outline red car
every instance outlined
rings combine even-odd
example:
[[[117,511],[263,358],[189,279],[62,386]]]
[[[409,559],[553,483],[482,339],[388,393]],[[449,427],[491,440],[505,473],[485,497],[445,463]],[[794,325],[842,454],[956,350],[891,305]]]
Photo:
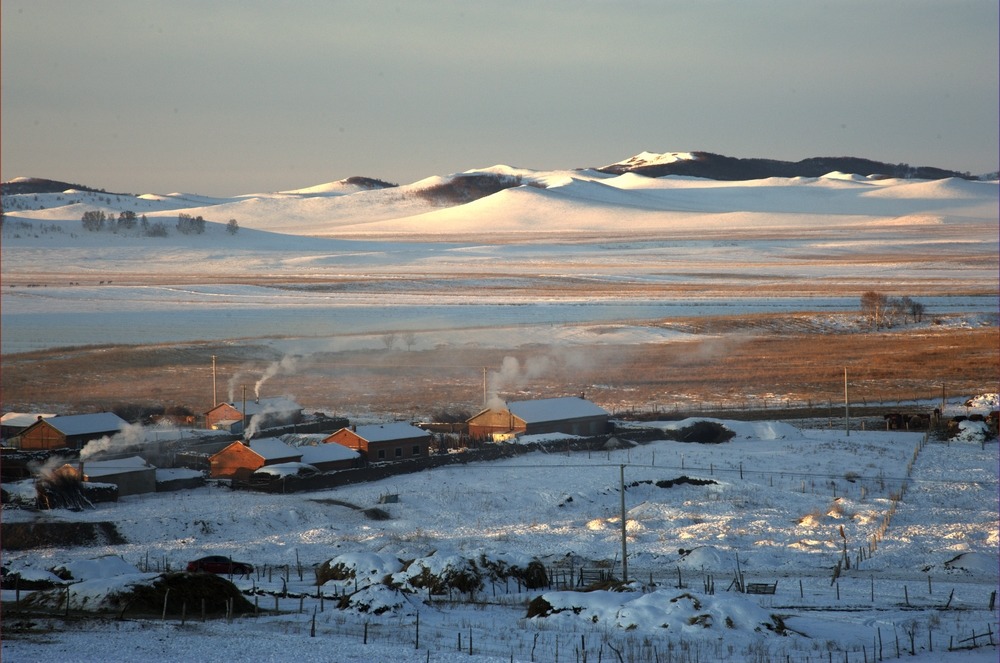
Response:
[[[230,575],[249,575],[254,572],[254,568],[252,564],[235,561],[228,557],[216,555],[217,556],[208,556],[189,562],[186,570],[189,572],[203,572]]]

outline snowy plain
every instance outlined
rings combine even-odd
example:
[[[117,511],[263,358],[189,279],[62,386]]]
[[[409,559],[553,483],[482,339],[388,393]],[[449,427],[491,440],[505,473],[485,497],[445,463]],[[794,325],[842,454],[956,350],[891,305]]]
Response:
[[[857,293],[869,289],[919,297],[934,314],[996,313],[998,257],[998,182],[895,180],[832,173],[825,177],[728,182],[672,177],[658,179],[584,171],[536,171],[497,166],[386,189],[365,189],[342,181],[294,191],[215,199],[186,194],[128,196],[85,192],[6,196],[2,252],[3,299],[0,346],[3,354],[74,345],[300,337],[374,346],[383,332],[417,330],[428,345],[465,341],[460,332],[502,327],[528,328],[533,343],[546,334],[556,341],[584,324],[747,312],[846,311],[857,309]],[[519,177],[522,184],[461,205],[421,194],[431,187],[469,176]],[[102,211],[112,218],[127,210],[166,225],[168,237],[147,237],[138,232],[83,231],[80,219],[85,211]],[[184,235],[173,230],[179,213],[207,219],[204,235]],[[227,219],[238,220],[239,232],[226,233]],[[120,316],[121,324],[108,324],[108,315]]]
[[[181,661],[244,657],[260,660],[411,661],[617,660],[611,646],[645,661],[867,660],[882,637],[883,656],[918,660],[993,661],[996,647],[944,654],[949,642],[1000,630],[988,600],[998,581],[997,443],[922,441],[922,434],[805,428],[778,422],[725,422],[738,436],[722,446],[661,441],[599,454],[565,453],[554,439],[541,451],[507,461],[456,466],[322,493],[270,496],[213,486],[174,494],[131,497],[81,513],[4,510],[4,520],[115,521],[128,544],[4,554],[4,566],[43,578],[53,567],[77,564],[97,595],[141,577],[150,559],[174,569],[203,554],[227,554],[273,570],[303,560],[309,570],[289,588],[310,598],[261,596],[261,607],[280,612],[223,621],[102,620],[55,627],[43,637],[3,638],[4,660],[108,660],[108,651],[147,660]],[[191,194],[130,196],[77,191],[3,198],[1,354],[94,344],[192,343],[210,339],[319,350],[378,347],[387,331],[416,331],[419,347],[471,343],[507,348],[536,343],[675,342],[685,335],[646,324],[653,319],[730,313],[856,310],[858,293],[871,288],[920,298],[934,315],[995,319],[1000,261],[997,182],[891,180],[836,173],[824,177],[725,182],[574,171],[542,172],[500,166],[469,172],[521,177],[525,184],[464,204],[447,204],[420,194],[461,174],[374,191],[343,181],[292,191],[213,199]],[[619,472],[625,472],[630,592],[569,594],[553,590],[519,591],[487,582],[474,603],[371,589],[394,608],[383,614],[331,608],[346,584],[324,586],[318,599],[310,568],[332,558],[378,560],[380,572],[410,559],[429,564],[486,554],[517,562],[536,557],[555,569],[567,561],[621,570]],[[126,209],[168,225],[168,237],[82,230],[81,215],[96,209],[115,217]],[[891,511],[891,523],[868,558],[830,582],[845,542],[859,555]],[[750,596],[727,590],[738,560],[750,582],[779,583],[775,595]],[[182,235],[173,230],[179,212],[209,219],[204,235]],[[526,604],[540,595],[570,611],[527,619]],[[332,498],[365,508],[379,505],[391,519],[373,522],[358,510],[324,502]],[[276,577],[235,580],[245,590],[280,591]],[[655,486],[682,476],[711,480],[717,484]],[[773,631],[775,614],[789,627],[784,636]],[[115,555],[115,562],[84,564],[101,555]],[[399,495],[399,503],[379,504],[384,494]],[[227,219],[238,219],[238,233],[226,232]]]

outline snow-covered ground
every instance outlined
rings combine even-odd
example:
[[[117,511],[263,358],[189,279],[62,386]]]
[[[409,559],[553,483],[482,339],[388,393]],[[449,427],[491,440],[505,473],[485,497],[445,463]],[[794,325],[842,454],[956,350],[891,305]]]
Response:
[[[614,656],[611,646],[639,660],[712,660],[728,661],[825,659],[860,661],[880,645],[885,658],[909,657],[911,633],[918,660],[995,661],[996,647],[945,655],[950,643],[998,630],[998,613],[988,608],[998,581],[998,457],[996,440],[925,441],[922,433],[801,429],[786,423],[721,421],[736,437],[720,445],[663,441],[592,452],[566,452],[559,436],[523,439],[546,442],[546,449],[502,461],[458,465],[315,493],[271,496],[212,486],[177,493],[129,497],[82,512],[5,510],[5,522],[114,521],[127,544],[5,553],[4,564],[30,578],[63,566],[84,583],[70,586],[71,601],[95,603],[111,588],[150,580],[158,569],[182,569],[188,560],[216,553],[256,564],[255,577],[233,579],[244,591],[257,590],[260,610],[278,608],[279,614],[241,615],[232,620],[100,621],[70,625],[40,636],[4,638],[4,660],[105,660],[110,643],[151,660],[192,660],[220,651],[265,660],[284,660],[292,648],[301,660],[576,660],[574,656]],[[524,567],[532,558],[543,562],[553,580],[575,576],[583,566],[622,576],[621,508],[623,481],[629,591],[570,592],[560,587],[526,590],[512,580],[486,580],[471,596],[456,590],[434,597],[410,583],[420,567],[439,573],[484,560]],[[313,568],[330,559],[356,571],[353,579],[329,581],[317,591]],[[738,594],[731,586],[738,569],[746,583],[777,583],[775,595]],[[540,597],[549,607],[549,615],[527,618],[528,603]],[[692,421],[643,424],[664,432]],[[336,610],[333,598],[351,594],[351,607]],[[365,516],[370,507],[387,512],[385,521]],[[833,576],[846,551],[850,566]],[[712,481],[704,486],[677,480],[681,477]]]

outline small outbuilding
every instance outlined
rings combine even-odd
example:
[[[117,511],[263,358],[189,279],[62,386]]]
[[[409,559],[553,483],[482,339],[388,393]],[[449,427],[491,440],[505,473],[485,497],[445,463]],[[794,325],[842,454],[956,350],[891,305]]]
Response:
[[[266,465],[290,462],[300,462],[302,453],[276,438],[259,438],[249,442],[237,441],[230,444],[209,458],[211,478],[222,478],[247,480],[254,471]]]
[[[609,431],[610,414],[604,409],[581,397],[565,397],[561,398],[538,399],[506,403],[504,407],[487,408],[467,421],[469,434],[472,438],[503,440],[519,435],[528,435],[550,433],[561,433],[580,436],[593,436],[605,434]]]
[[[408,423],[402,422],[393,423],[366,425],[340,429],[327,437],[324,441],[338,444],[358,452],[369,462],[409,459],[428,456],[432,439],[430,433]]]
[[[111,412],[60,416],[48,418],[39,417],[37,421],[24,429],[18,437],[18,446],[23,450],[49,450],[66,448],[79,450],[88,442],[106,437],[111,437],[123,430],[127,422]]]
[[[68,472],[89,483],[104,484],[112,484],[117,486],[117,495],[121,497],[131,495],[155,492],[157,487],[156,482],[156,468],[139,456],[95,461],[81,461],[65,465],[61,468],[59,472]]]

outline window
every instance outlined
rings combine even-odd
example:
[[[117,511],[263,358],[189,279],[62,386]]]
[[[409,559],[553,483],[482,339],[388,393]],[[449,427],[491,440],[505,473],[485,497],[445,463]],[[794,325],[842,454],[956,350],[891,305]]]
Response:
[[[384,460],[386,456],[385,451],[384,449],[379,449],[381,450],[378,450],[377,456],[379,460]]]
[[[415,456],[420,455],[421,451],[421,449],[419,445],[414,445],[412,448],[412,455]]]
[[[398,447],[396,448],[395,449],[395,455],[397,458],[402,457],[402,448]]]

